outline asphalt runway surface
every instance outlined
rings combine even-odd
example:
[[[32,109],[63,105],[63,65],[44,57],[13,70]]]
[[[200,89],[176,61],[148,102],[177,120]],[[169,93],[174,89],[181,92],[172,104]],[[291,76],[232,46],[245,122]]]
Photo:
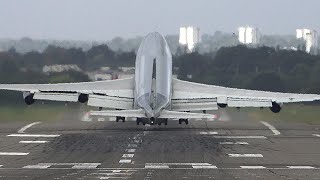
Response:
[[[0,179],[139,179],[143,180],[164,179],[239,179],[247,180],[254,179],[303,179],[307,180],[320,179],[320,126],[302,123],[274,122],[262,122],[247,118],[245,113],[230,113],[222,111],[216,120],[190,120],[189,125],[179,125],[177,121],[169,121],[168,126],[145,126],[141,125],[137,126],[135,122],[114,122],[114,118],[98,118],[82,121],[71,114],[56,121],[36,123],[19,121],[0,123]]]

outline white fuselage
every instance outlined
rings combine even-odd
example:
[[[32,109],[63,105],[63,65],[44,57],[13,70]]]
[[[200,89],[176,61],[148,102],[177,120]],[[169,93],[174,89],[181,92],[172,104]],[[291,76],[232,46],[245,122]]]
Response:
[[[169,48],[167,43],[165,39],[160,33],[155,32],[149,34],[145,37],[138,50],[136,58],[135,81],[134,97],[135,99],[135,108],[140,108],[144,109],[147,117],[150,118],[157,118],[162,110],[170,108],[172,92],[172,56]]]

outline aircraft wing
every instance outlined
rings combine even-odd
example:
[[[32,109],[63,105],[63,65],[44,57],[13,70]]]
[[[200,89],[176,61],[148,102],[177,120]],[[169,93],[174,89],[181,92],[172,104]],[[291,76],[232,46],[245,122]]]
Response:
[[[173,87],[172,106],[172,110],[181,111],[204,110],[212,110],[217,109],[218,104],[226,105],[230,107],[272,107],[278,104],[298,102],[307,102],[311,101],[320,100],[320,95],[312,94],[305,94],[283,93],[263,91],[241,89],[224,87],[220,86],[202,84],[179,80],[180,79],[173,79]]]
[[[61,101],[67,102],[88,101],[88,105],[92,106],[113,108],[120,109],[133,109],[133,96],[134,78],[130,78],[126,79],[112,80],[91,82],[69,83],[47,84],[0,84],[0,90],[4,90],[19,91],[24,92],[24,97],[26,102],[26,97],[32,97],[34,99],[44,100]]]

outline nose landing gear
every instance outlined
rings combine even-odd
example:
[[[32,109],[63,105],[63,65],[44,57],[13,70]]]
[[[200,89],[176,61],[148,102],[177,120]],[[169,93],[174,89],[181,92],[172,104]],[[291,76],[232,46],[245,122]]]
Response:
[[[179,124],[182,124],[183,121],[187,126],[188,124],[188,119],[179,119]]]
[[[118,121],[122,120],[122,122],[125,122],[125,117],[116,116],[116,122],[120,122]]]

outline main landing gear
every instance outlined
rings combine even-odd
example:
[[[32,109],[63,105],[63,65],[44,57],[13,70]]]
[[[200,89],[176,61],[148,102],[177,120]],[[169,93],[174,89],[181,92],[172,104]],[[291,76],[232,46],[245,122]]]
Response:
[[[122,120],[122,122],[125,122],[125,117],[116,116],[116,122],[120,122],[118,121]]]
[[[188,119],[179,119],[179,124],[182,124],[183,121],[187,126],[188,124]]]
[[[158,124],[159,126],[163,124],[166,125],[168,124],[168,119],[162,118],[157,119],[151,118],[153,119],[141,118],[137,118],[136,123],[138,126],[141,122],[143,125],[148,124],[153,125]]]

